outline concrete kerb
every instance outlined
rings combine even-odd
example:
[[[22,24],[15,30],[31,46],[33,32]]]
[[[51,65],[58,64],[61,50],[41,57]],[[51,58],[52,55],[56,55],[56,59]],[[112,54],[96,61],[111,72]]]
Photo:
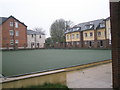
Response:
[[[82,65],[73,66],[71,67],[65,68],[65,72],[66,70],[67,72],[77,70],[84,69],[96,66],[104,64],[111,63],[112,62],[111,58],[110,60],[106,60],[97,62],[90,63]]]

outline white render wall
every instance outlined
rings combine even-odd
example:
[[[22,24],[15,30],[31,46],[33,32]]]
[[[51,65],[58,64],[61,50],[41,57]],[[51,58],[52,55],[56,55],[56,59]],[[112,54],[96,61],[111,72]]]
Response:
[[[106,29],[107,39],[111,40],[111,26],[110,19],[106,21]]]
[[[40,39],[40,35],[36,35],[36,37],[34,34],[32,38],[32,35],[27,35],[27,41],[28,45],[27,48],[32,48],[31,45],[31,43],[34,43],[33,48],[35,48],[35,44],[36,44],[36,48],[38,48],[37,42],[38,44],[39,42],[39,48],[44,48],[45,39],[45,35],[41,35],[41,37]]]

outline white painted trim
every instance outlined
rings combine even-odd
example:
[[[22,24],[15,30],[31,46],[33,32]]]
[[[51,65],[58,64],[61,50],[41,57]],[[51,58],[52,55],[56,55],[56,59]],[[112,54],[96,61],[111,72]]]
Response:
[[[110,0],[110,2],[119,2],[120,0]]]
[[[17,77],[9,78],[5,78],[7,77],[0,78],[0,83],[4,83],[5,82],[17,80],[30,78],[40,76],[52,74],[63,72],[66,70],[64,69],[59,69],[61,70],[56,70],[45,72],[33,74],[27,75]],[[1,79],[2,79],[2,80],[1,81]]]

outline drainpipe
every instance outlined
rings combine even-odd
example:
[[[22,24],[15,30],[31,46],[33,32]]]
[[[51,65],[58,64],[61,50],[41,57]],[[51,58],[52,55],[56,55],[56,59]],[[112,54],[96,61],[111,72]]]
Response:
[[[15,49],[15,22],[13,18],[13,38],[12,36],[13,40],[13,49]]]
[[[34,34],[35,36],[35,50],[36,48],[36,34]]]

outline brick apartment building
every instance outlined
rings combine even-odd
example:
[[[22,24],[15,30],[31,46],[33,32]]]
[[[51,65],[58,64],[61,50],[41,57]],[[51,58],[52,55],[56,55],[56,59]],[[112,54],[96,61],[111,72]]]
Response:
[[[7,49],[22,48],[26,48],[27,46],[27,26],[23,23],[14,17],[12,16],[8,17],[0,17],[0,43],[1,49]]]

